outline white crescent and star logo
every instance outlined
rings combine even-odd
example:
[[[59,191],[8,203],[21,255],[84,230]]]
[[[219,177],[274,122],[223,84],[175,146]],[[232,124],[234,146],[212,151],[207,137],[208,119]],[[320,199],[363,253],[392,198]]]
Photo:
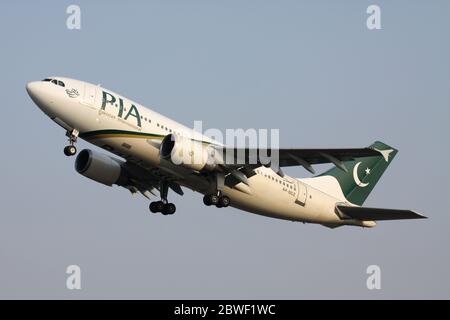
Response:
[[[365,183],[361,182],[361,181],[358,176],[358,169],[360,165],[363,162],[357,162],[353,169],[353,178],[355,182],[359,187],[363,188],[368,186],[369,184],[370,183]],[[365,171],[366,175],[369,175],[371,170],[369,169],[371,168],[366,168]]]
[[[358,169],[362,162],[361,161],[356,163],[353,169],[353,178],[355,182],[358,186],[362,188],[366,187],[370,184],[368,183],[363,183],[360,179],[358,175]],[[380,152],[386,162],[389,162],[389,158],[390,154],[394,151],[393,149],[383,150],[378,149],[374,148],[376,151]],[[365,170],[366,176],[371,174],[371,169],[367,167]]]

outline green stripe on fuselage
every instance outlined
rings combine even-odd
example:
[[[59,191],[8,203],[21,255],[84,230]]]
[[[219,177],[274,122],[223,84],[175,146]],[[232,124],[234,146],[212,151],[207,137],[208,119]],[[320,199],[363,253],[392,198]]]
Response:
[[[157,134],[142,132],[131,131],[121,130],[114,130],[111,129],[107,130],[99,130],[80,133],[80,137],[87,140],[92,139],[104,138],[115,137],[121,137],[140,138],[144,138],[163,139],[166,135]]]

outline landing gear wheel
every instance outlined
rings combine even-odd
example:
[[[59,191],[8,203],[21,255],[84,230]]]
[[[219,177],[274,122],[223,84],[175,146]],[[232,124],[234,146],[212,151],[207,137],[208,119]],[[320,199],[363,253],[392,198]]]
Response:
[[[211,194],[213,195],[209,195],[209,200],[212,206],[213,205],[217,205],[219,202],[219,196],[215,194]]]
[[[169,203],[168,206],[170,214],[174,214],[176,211],[176,207],[173,203]]]
[[[73,130],[69,132],[69,131],[66,132],[66,136],[69,137],[69,145],[64,148],[64,154],[67,156],[72,156],[76,154],[77,152],[77,150],[74,144],[76,143],[79,133],[80,132],[76,129],[73,129]]]
[[[155,213],[162,212],[164,207],[164,203],[161,201],[157,201],[155,202],[151,202],[149,208],[152,213]]]
[[[67,156],[72,156],[76,154],[77,152],[77,150],[75,146],[71,145],[64,147],[64,154]]]
[[[230,198],[227,196],[222,196],[219,198],[218,207],[220,204],[220,207],[228,207],[230,203]]]
[[[176,210],[176,206],[172,203],[167,203],[169,204],[165,204],[163,208],[162,213],[164,215],[170,215],[174,214]]]
[[[210,195],[205,195],[203,198],[203,203],[207,206],[211,206],[212,204],[210,197]]]
[[[155,213],[159,212],[158,209],[157,204],[156,206],[156,202],[151,202],[149,206],[150,211],[153,213]]]
[[[226,207],[228,207],[230,203],[230,198],[227,196],[223,196],[215,194],[204,195],[203,200],[204,204],[208,206],[214,205],[219,208]]]
[[[149,206],[149,208],[152,213],[156,213],[160,212],[164,215],[169,215],[174,214],[176,210],[176,206],[172,203],[166,203],[166,204],[162,201],[158,201],[154,202],[151,202]]]
[[[164,203],[162,201],[158,201],[156,202],[155,203],[155,207],[158,213],[159,212],[163,212],[164,207]]]
[[[172,203],[168,203],[167,199],[167,195],[169,186],[169,183],[165,180],[161,180],[160,188],[160,192],[161,200],[159,201],[151,202],[149,206],[150,211],[154,213],[160,212],[164,215],[170,215],[174,214],[176,210],[176,206]]]

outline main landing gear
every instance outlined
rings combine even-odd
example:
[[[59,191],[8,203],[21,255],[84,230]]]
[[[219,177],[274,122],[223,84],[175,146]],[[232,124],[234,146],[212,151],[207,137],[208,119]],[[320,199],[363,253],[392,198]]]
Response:
[[[204,204],[208,206],[214,205],[219,208],[226,207],[228,207],[230,203],[230,198],[227,196],[220,193],[216,193],[212,194],[204,195],[203,200]]]
[[[158,201],[154,202],[151,202],[149,208],[152,213],[156,213],[160,212],[164,215],[169,215],[174,214],[176,210],[176,206],[172,203],[165,203],[162,201]]]
[[[227,195],[223,195],[224,183],[224,174],[221,172],[217,172],[215,175],[216,185],[216,189],[217,191],[211,194],[208,194],[203,197],[203,201],[205,205],[209,206],[214,205],[219,208],[226,207],[230,206],[230,199]]]
[[[69,138],[69,145],[64,148],[64,154],[67,156],[72,156],[76,154],[77,152],[77,150],[74,144],[76,143],[79,133],[79,131],[75,129],[74,128],[71,132],[67,131],[66,136],[70,137]]]
[[[156,213],[160,212],[164,215],[170,215],[174,214],[176,210],[176,206],[172,203],[168,203],[167,197],[168,191],[168,186],[169,188],[167,181],[162,181],[161,184],[160,188],[161,200],[159,201],[152,202],[150,203],[149,208],[152,213]]]

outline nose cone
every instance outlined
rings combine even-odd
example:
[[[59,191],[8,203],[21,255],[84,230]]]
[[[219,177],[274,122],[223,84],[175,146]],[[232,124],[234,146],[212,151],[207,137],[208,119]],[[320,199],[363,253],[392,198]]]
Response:
[[[31,95],[33,91],[33,88],[37,87],[36,86],[36,82],[30,82],[26,85],[26,89],[29,95]]]
[[[46,83],[41,81],[33,81],[35,82],[30,82],[26,85],[26,89],[30,97],[33,101],[41,110],[47,114],[49,114],[51,106],[51,101],[48,89],[48,87],[46,91]]]
[[[38,104],[39,96],[43,94],[42,93],[39,87],[40,87],[40,82],[36,81],[32,82],[30,82],[26,85],[26,89],[29,95],[33,101],[37,104]]]

